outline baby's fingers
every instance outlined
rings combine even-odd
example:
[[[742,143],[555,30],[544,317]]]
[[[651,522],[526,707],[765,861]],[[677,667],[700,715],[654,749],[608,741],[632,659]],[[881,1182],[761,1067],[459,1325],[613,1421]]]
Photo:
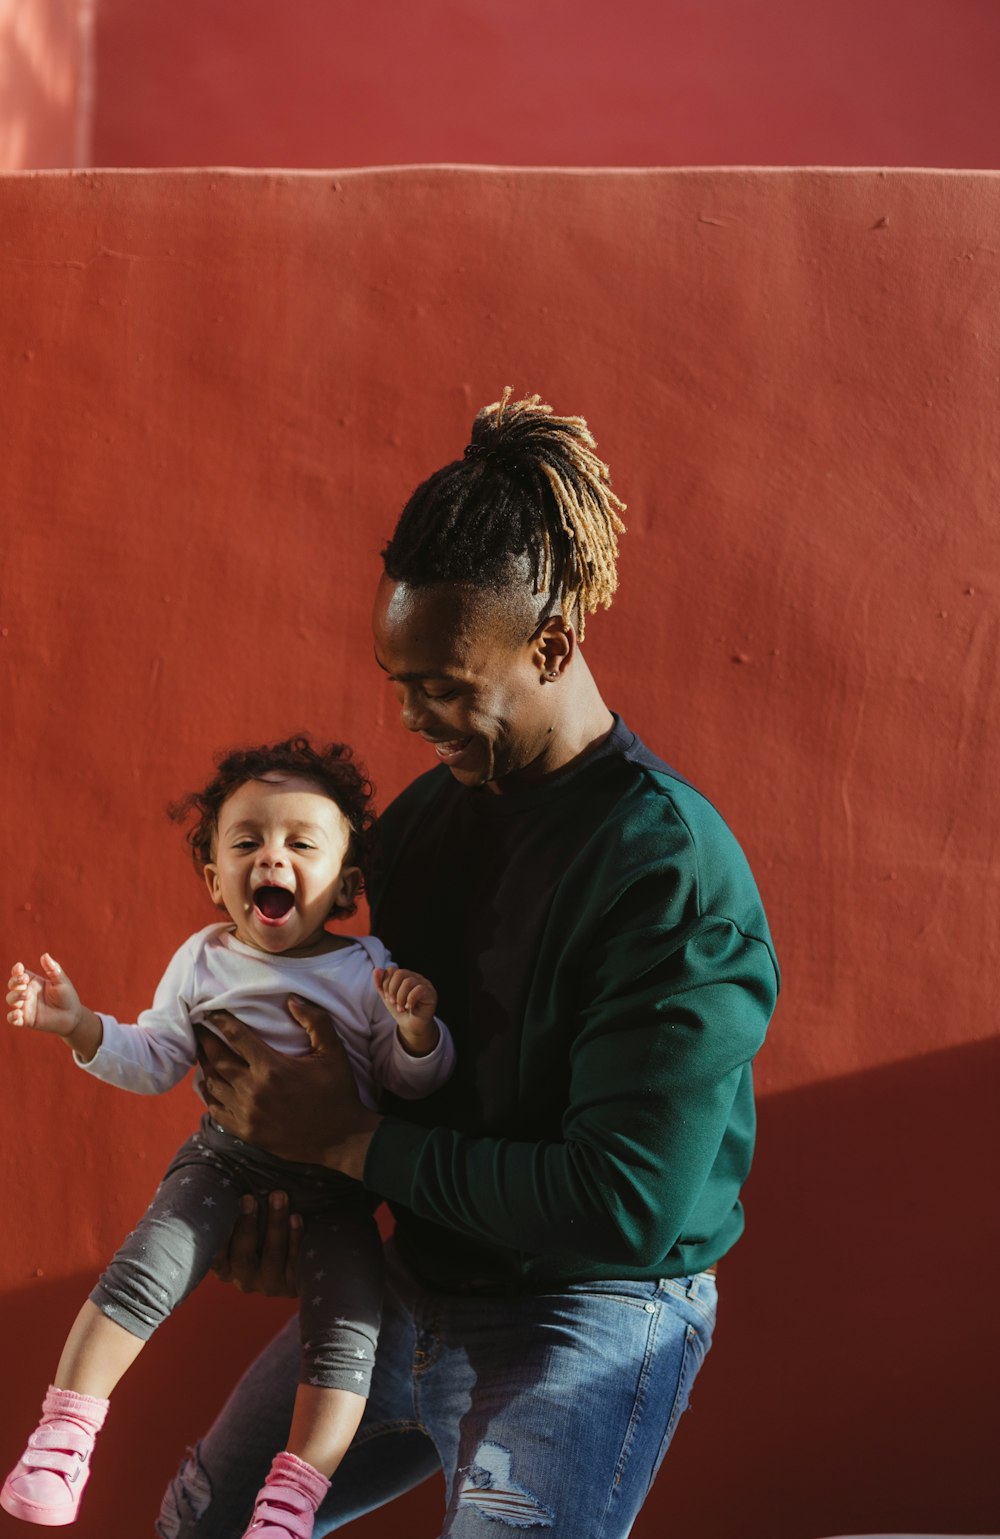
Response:
[[[8,1012],[7,1018],[9,1023],[16,1026],[24,1026],[27,1022],[27,993],[26,989],[12,992],[7,996],[7,1003],[12,1007]]]
[[[414,981],[407,995],[406,1008],[412,1015],[432,1017],[437,1005],[437,994],[432,986],[422,978]]]
[[[396,1006],[401,1011],[413,1012],[414,1000],[419,988],[419,982],[410,975],[405,975],[400,981],[396,996]]]
[[[396,1002],[400,984],[405,975],[398,966],[390,966],[386,968],[375,969],[374,976],[376,986],[385,1001],[390,1002]]]
[[[9,979],[6,1003],[12,1007],[7,1014],[8,1023],[17,1026],[23,1026],[25,1022],[25,1004],[27,999],[29,984],[29,977],[22,964],[16,963]]]

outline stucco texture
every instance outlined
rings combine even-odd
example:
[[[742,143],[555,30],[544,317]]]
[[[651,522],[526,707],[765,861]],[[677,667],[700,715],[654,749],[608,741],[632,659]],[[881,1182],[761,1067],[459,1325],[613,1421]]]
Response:
[[[785,970],[786,990],[760,1065],[761,1148],[747,1194],[748,1233],[722,1270],[718,1342],[637,1534],[786,1539],[839,1530],[991,1528],[991,1363],[996,1357],[995,1083],[1000,862],[997,796],[997,395],[1000,378],[1000,177],[894,172],[547,172],[419,168],[352,173],[103,173],[17,175],[0,180],[0,498],[5,528],[0,586],[4,965],[52,949],[90,1003],[128,1017],[142,1007],[175,943],[212,916],[164,804],[201,781],[216,749],[302,727],[355,742],[385,800],[430,760],[404,733],[372,659],[367,617],[382,543],[415,482],[462,449],[473,412],[509,383],[588,417],[628,510],[619,601],[588,628],[587,652],[610,704],[721,806],[757,869]],[[8,1229],[0,1258],[6,1341],[0,1459],[14,1459],[76,1307],[197,1112],[189,1088],[145,1101],[84,1080],[58,1045],[5,1028],[1,1159]],[[163,1481],[284,1306],[237,1298],[213,1280],[165,1328],[118,1393],[77,1532],[86,1539],[153,1516]],[[358,1535],[436,1532],[432,1486],[392,1517],[366,1519]]]

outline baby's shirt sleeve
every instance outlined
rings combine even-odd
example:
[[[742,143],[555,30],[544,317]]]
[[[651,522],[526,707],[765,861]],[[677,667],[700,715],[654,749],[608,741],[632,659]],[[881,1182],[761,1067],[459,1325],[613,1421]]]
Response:
[[[112,1085],[141,1094],[161,1094],[174,1087],[196,1062],[196,1041],[189,1018],[189,1010],[193,1001],[196,960],[201,948],[203,932],[189,938],[174,955],[156,989],[152,1007],[142,1012],[135,1024],[121,1023],[113,1016],[97,1011],[103,1027],[103,1042],[92,1059],[85,1063],[74,1054],[78,1065],[93,1076]]]
[[[372,980],[368,984],[366,999],[370,1026],[370,1054],[373,1079],[378,1090],[387,1090],[402,1099],[420,1099],[441,1087],[451,1075],[455,1062],[454,1042],[446,1025],[435,1016],[439,1032],[438,1041],[431,1053],[418,1057],[407,1052],[398,1033],[395,1021],[386,1008]],[[365,937],[364,944],[374,967],[386,968],[394,964],[385,947],[374,937]]]

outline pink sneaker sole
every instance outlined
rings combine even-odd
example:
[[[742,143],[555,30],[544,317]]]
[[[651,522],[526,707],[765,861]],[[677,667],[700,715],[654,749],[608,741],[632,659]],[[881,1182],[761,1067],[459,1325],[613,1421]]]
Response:
[[[18,1496],[16,1492],[7,1490],[6,1484],[0,1495],[0,1507],[13,1517],[42,1526],[64,1526],[75,1522],[79,1508],[79,1500],[74,1504],[61,1509],[55,1509],[50,1506],[44,1506]]]

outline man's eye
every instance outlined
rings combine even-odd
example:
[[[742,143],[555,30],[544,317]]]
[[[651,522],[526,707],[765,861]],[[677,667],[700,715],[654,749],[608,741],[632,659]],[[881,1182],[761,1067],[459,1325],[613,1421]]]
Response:
[[[438,693],[425,690],[424,693],[428,699],[436,701],[446,701],[455,698],[458,692],[455,690],[450,690]]]

